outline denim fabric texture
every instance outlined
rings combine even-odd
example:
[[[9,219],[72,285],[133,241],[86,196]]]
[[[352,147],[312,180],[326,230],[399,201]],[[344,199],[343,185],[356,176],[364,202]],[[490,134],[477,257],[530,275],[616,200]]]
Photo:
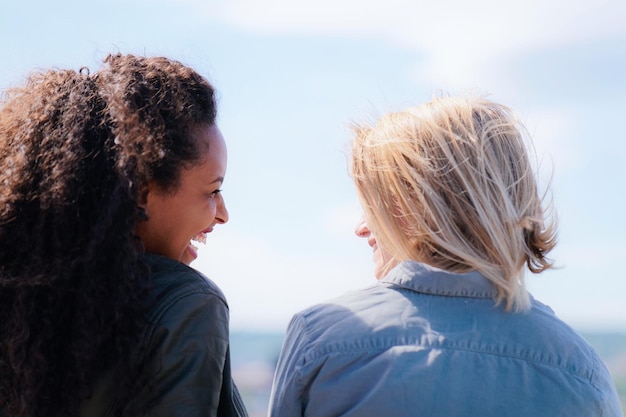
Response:
[[[401,416],[482,417],[522,416],[527,417],[589,416],[622,417],[621,407],[610,374],[592,347],[572,329],[558,318],[550,308],[533,299],[530,311],[523,313],[508,312],[494,302],[497,290],[485,277],[476,272],[461,274],[449,273],[417,262],[405,261],[398,265],[376,284],[302,311],[294,316],[289,326],[277,368],[270,403],[269,415],[273,417]]]

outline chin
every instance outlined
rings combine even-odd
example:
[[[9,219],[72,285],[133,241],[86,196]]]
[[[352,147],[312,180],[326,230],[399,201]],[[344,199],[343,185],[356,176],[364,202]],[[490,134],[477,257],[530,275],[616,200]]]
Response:
[[[383,278],[385,274],[384,271],[378,268],[376,268],[374,272],[374,275],[377,280],[379,280]]]

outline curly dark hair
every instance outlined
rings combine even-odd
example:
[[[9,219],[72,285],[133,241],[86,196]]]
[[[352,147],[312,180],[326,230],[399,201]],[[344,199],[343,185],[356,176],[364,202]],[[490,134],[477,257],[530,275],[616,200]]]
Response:
[[[149,58],[118,54],[108,56],[102,69],[91,76],[87,70],[52,70],[31,75],[25,86],[7,92],[0,109],[0,413],[21,417],[76,415],[80,401],[89,397],[97,379],[105,370],[115,369],[121,381],[129,379],[133,365],[125,361],[143,323],[151,289],[149,272],[142,260],[143,246],[134,232],[135,223],[142,220],[138,204],[142,191],[148,182],[154,182],[166,190],[176,188],[181,170],[200,162],[203,151],[191,133],[197,126],[215,124],[216,108],[214,90],[207,80],[181,63],[163,57]]]

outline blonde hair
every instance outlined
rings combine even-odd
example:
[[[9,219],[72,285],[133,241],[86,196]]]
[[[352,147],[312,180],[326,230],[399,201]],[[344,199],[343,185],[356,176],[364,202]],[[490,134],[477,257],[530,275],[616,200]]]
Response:
[[[552,267],[553,263],[546,256],[556,244],[556,218],[551,216],[538,192],[537,182],[526,145],[526,130],[507,107],[482,98],[447,97],[435,99],[426,104],[383,116],[374,126],[355,126],[355,137],[353,141],[351,171],[369,226],[379,241],[396,260],[415,260],[452,272],[479,271],[498,288],[496,303],[504,302],[507,310],[523,311],[529,309],[530,301],[524,282],[524,263],[535,274]]]

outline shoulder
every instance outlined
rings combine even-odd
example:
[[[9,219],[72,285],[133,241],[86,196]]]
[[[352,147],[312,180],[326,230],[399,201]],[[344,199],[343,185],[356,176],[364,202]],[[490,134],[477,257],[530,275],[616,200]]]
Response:
[[[225,297],[216,284],[199,272],[181,263],[156,255],[146,255],[146,261],[150,269],[153,285],[153,294],[147,312],[146,322],[139,345],[140,349],[167,351],[198,349],[208,349],[209,344],[220,343],[220,350],[225,350],[229,336],[229,311]],[[181,347],[182,343],[192,347]],[[205,347],[197,347],[198,343]]]
[[[304,348],[309,354],[324,355],[341,351],[380,351],[401,345],[421,346],[428,349],[459,350],[490,356],[520,360],[549,367],[592,381],[604,374],[604,370],[596,352],[583,337],[555,315],[550,308],[533,299],[531,311],[524,313],[504,312],[502,308],[494,307],[492,299],[467,300],[461,297],[446,297],[402,291],[380,282],[369,287],[347,293],[341,296],[307,308],[294,315],[290,327],[291,331],[297,333],[304,343]]]
[[[368,351],[371,347],[370,342],[376,344],[378,339],[377,334],[378,330],[392,325],[395,320],[388,320],[388,317],[396,317],[403,307],[400,294],[378,283],[370,286],[348,292],[342,295],[304,309],[294,315],[289,326],[289,333],[296,333],[305,344],[304,349],[315,351],[317,355],[335,351],[362,348]]]
[[[186,265],[158,255],[146,255],[146,261],[149,267],[152,278],[153,287],[151,303],[147,313],[147,326],[143,336],[150,338],[160,329],[167,329],[171,331],[192,328],[197,328],[197,332],[206,332],[227,338],[228,334],[229,311],[227,302],[223,293],[215,283],[198,271]]]
[[[556,316],[551,309],[535,300],[529,313],[506,312],[489,298],[473,298],[436,295],[395,287],[380,282],[373,285],[307,308],[295,314],[289,326],[277,374],[280,387],[295,386],[310,395],[310,404],[323,407],[337,391],[337,376],[340,372],[349,383],[352,394],[340,393],[343,399],[358,395],[372,399],[368,406],[377,404],[376,398],[388,398],[396,388],[406,389],[407,384],[414,384],[424,401],[415,401],[416,409],[438,395],[439,384],[424,385],[420,382],[449,374],[454,369],[454,378],[445,379],[447,396],[467,405],[468,410],[485,411],[484,393],[475,390],[483,387],[494,401],[522,399],[520,405],[536,411],[541,408],[561,407],[569,401],[572,411],[586,402],[592,407],[615,403],[615,393],[609,373],[591,346],[574,330]],[[365,383],[373,375],[385,382],[374,386]],[[539,395],[550,399],[543,402],[522,401]],[[520,375],[529,376],[521,382]],[[523,415],[539,415],[535,412]]]
[[[377,284],[350,291],[336,297],[332,298],[326,300],[310,306],[298,312],[297,315],[309,322],[323,321],[330,316],[334,318],[340,318],[344,320],[359,314],[364,310],[367,310],[372,303],[376,303],[376,299],[383,295],[386,289]]]
[[[606,369],[594,348],[575,330],[562,320],[547,306],[538,301],[533,299],[531,309],[527,314],[521,313],[516,316],[517,322],[515,328],[519,330],[518,346],[523,346],[524,337],[532,336],[532,348],[525,347],[524,351],[530,359],[578,376],[588,380],[593,384],[606,377]]]
[[[232,383],[224,375],[229,358],[229,312],[223,293],[213,282],[199,272],[181,263],[157,255],[146,255],[145,260],[150,269],[153,286],[153,293],[147,313],[147,320],[130,361],[137,366],[135,382],[136,391],[132,397],[131,409],[139,409],[151,415],[189,415],[215,415],[220,399],[220,393],[224,385]]]
[[[210,279],[198,271],[184,264],[158,255],[149,254],[144,256],[150,271],[153,287],[153,296],[155,300],[155,304],[169,304],[182,297],[187,297],[196,294],[203,294],[220,301],[227,308],[226,298],[220,288]]]

